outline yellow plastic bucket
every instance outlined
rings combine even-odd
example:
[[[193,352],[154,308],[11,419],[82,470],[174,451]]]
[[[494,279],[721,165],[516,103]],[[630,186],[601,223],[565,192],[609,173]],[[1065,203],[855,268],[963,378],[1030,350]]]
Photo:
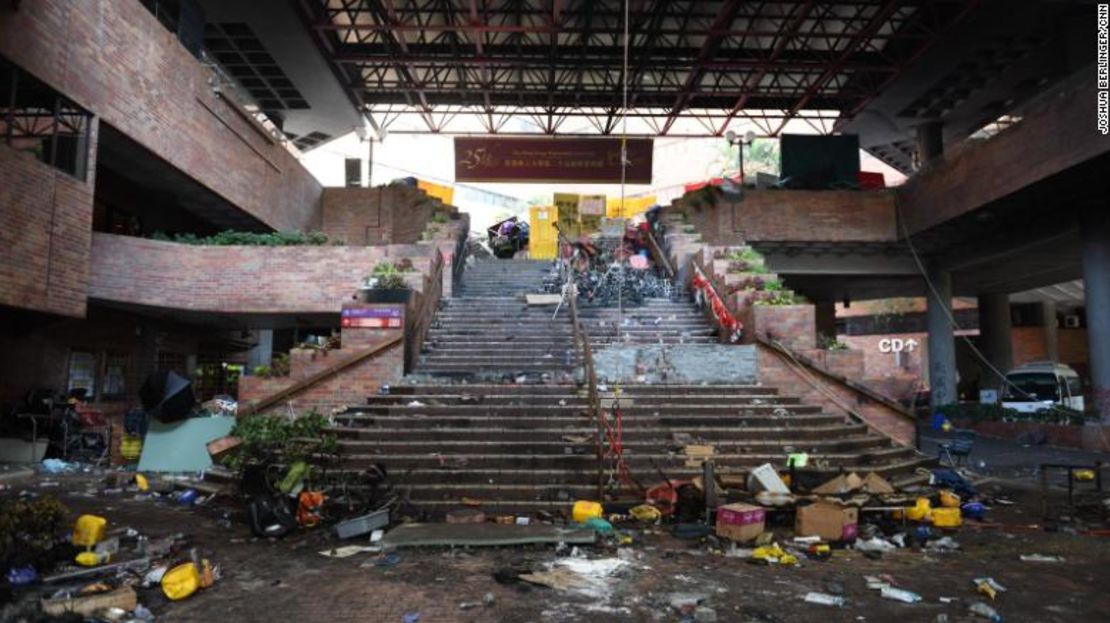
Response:
[[[927,519],[931,510],[931,505],[928,498],[918,498],[915,506],[905,509],[905,515],[909,520],[916,521],[923,521]]]
[[[601,518],[603,513],[603,508],[601,504],[593,501],[580,500],[575,502],[572,511],[572,518],[574,522],[583,523],[592,518]]]
[[[961,498],[952,492],[947,490],[941,490],[939,493],[939,497],[940,505],[945,508],[959,508],[961,503]]]
[[[131,460],[135,460],[140,457],[142,448],[142,438],[137,436],[123,435],[121,439],[120,448],[120,454],[124,459]]]
[[[943,528],[953,528],[958,527],[962,524],[961,511],[959,508],[938,508],[932,510],[932,519],[934,527]]]
[[[161,583],[164,594],[171,600],[180,600],[188,597],[197,591],[201,583],[199,570],[195,563],[189,562],[175,567],[164,574]]]
[[[107,519],[97,516],[85,514],[77,518],[73,532],[72,541],[75,546],[88,548],[94,546],[104,538],[107,523]]]

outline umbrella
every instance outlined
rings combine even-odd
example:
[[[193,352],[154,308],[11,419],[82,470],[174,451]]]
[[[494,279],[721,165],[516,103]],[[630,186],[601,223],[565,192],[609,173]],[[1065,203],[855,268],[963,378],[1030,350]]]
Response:
[[[196,402],[191,386],[191,382],[172,371],[166,370],[160,370],[151,374],[144,383],[139,393],[144,409],[153,416],[164,422],[170,422],[187,418]]]

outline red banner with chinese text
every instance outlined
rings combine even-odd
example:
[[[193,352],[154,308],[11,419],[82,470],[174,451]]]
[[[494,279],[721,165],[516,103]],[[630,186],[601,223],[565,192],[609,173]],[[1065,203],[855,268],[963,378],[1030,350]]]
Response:
[[[512,182],[621,183],[621,138],[576,139],[557,138],[455,137],[455,182]],[[652,179],[653,140],[649,139],[627,139],[627,152],[628,162],[625,173],[625,181],[630,184],[650,184]]]

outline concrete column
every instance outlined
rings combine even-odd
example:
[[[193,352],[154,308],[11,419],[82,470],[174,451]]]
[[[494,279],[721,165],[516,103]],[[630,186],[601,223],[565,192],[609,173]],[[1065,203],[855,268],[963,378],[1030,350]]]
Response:
[[[929,373],[931,390],[930,397],[930,407],[934,409],[942,405],[957,402],[957,373],[954,334],[951,318],[952,289],[950,272],[930,267],[926,273],[933,287],[926,286],[927,294],[926,325],[928,336]]]
[[[1059,361],[1057,315],[1057,307],[1055,301],[1042,301],[1041,306],[1042,323],[1044,329],[1043,336],[1045,344],[1046,359],[1052,361]]]
[[[837,333],[836,328],[835,303],[830,301],[820,301],[815,303],[815,317],[816,331],[819,336],[827,336],[831,338],[835,338]]]
[[[1012,342],[1011,340],[1012,326],[1009,299],[1007,294],[995,293],[980,293],[978,297],[979,334],[980,348],[990,364],[1002,374],[1006,374],[1013,366]],[[985,389],[1002,389],[1002,380],[993,370],[983,369],[981,387]]]
[[[272,360],[273,338],[273,330],[269,329],[256,330],[258,341],[257,345],[248,351],[248,359],[247,374],[253,374],[254,367],[262,365],[269,366]]]
[[[1110,424],[1110,213],[1103,208],[1085,213],[1082,225],[1082,256],[1090,372],[1092,384],[1089,394],[1094,400],[1094,405],[1098,410],[1103,424]]]
[[[923,166],[932,162],[941,156],[943,152],[943,124],[939,121],[930,121],[916,126],[916,147],[919,164]]]

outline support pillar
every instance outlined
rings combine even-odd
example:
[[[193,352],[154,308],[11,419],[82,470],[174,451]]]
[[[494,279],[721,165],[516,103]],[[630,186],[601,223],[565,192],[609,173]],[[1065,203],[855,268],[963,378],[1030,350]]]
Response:
[[[1041,306],[1042,323],[1044,330],[1043,334],[1045,345],[1046,360],[1055,362],[1059,362],[1057,315],[1057,307],[1055,301],[1042,301]]]
[[[980,293],[978,299],[979,337],[981,350],[988,361],[999,373],[1006,374],[1013,367],[1012,326],[1009,298],[1007,294],[995,293]],[[1001,389],[1003,384],[1001,378],[992,370],[984,368],[980,386],[985,389]]]
[[[256,331],[258,340],[257,345],[250,349],[247,354],[248,358],[248,374],[252,374],[256,366],[271,366],[273,343],[273,329],[262,329]]]
[[[943,124],[939,121],[930,121],[916,126],[916,148],[919,166],[923,167],[939,158],[943,152]]]
[[[1103,208],[1089,210],[1084,216],[1081,229],[1082,241],[1082,262],[1085,293],[1085,304],[1090,372],[1092,386],[1089,393],[1104,425],[1110,425],[1110,213]]]
[[[815,317],[816,331],[819,336],[825,336],[835,339],[837,334],[836,326],[835,303],[831,301],[820,301],[815,303]]]
[[[926,319],[930,384],[930,409],[957,402],[957,372],[955,352],[954,332],[951,319],[952,288],[950,272],[931,267],[927,271],[927,276],[933,287],[926,286],[927,296]]]

